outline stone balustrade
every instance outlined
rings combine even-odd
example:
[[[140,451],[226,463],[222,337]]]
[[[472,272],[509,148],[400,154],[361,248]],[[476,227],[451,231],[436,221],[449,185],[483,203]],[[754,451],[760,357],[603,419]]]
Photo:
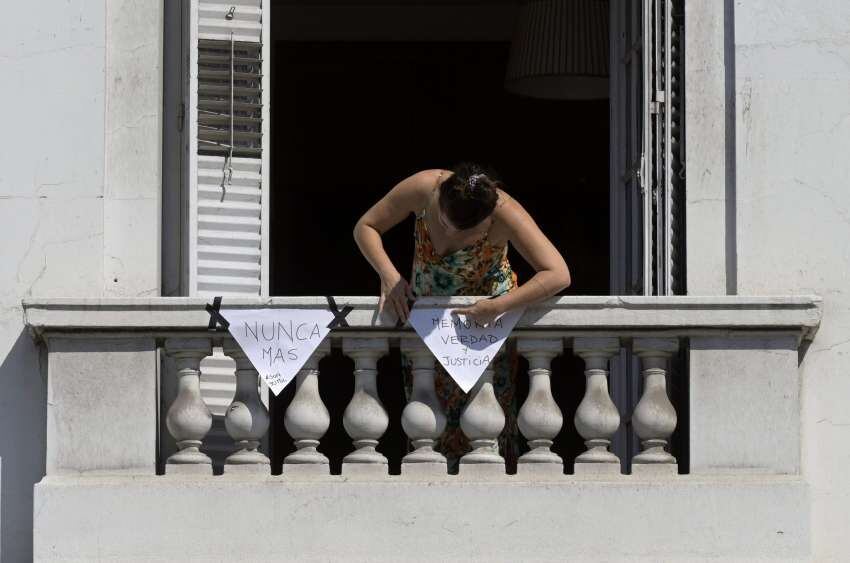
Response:
[[[390,351],[388,337],[342,336],[342,352],[354,361],[354,393],[342,416],[345,430],[351,438],[354,450],[343,459],[343,471],[387,473],[388,459],[376,449],[390,421],[377,391],[377,362]],[[516,337],[519,353],[528,360],[529,393],[519,411],[518,426],[530,449],[518,461],[524,469],[563,474],[563,459],[550,449],[563,426],[563,413],[553,397],[550,382],[552,360],[563,352],[564,338]],[[177,361],[178,394],[168,410],[167,429],[180,449],[166,461],[166,473],[212,473],[210,458],[198,451],[211,425],[210,411],[201,399],[198,364],[211,350],[212,338],[166,338],[163,349]],[[609,396],[607,362],[625,343],[616,338],[577,338],[572,341],[573,351],[587,362],[585,395],[575,414],[575,428],[586,441],[587,451],[575,458],[576,472],[620,472],[620,459],[609,450],[610,438],[620,426],[620,414]],[[645,449],[634,457],[632,463],[660,465],[676,473],[676,459],[670,454],[668,440],[676,426],[676,413],[665,387],[665,363],[678,346],[677,339],[633,339],[632,348],[645,361],[644,392],[634,412],[635,428]],[[412,451],[403,458],[403,465],[420,472],[427,467],[433,473],[446,473],[446,458],[433,448],[447,422],[434,390],[435,358],[417,337],[405,333],[401,347],[413,360],[413,392],[402,416],[402,424],[412,444]],[[236,361],[237,394],[226,415],[226,427],[238,450],[225,460],[224,470],[269,472],[269,457],[256,449],[269,426],[269,415],[258,394],[258,374],[234,340],[224,337],[224,353]],[[312,356],[297,375],[295,396],[284,413],[284,423],[297,449],[284,459],[285,469],[306,472],[311,465],[314,474],[329,473],[327,457],[318,451],[331,416],[318,391],[319,360],[331,351],[326,341]],[[472,448],[459,462],[503,474],[505,461],[499,452],[498,438],[507,420],[493,388],[493,370],[488,367],[470,392],[459,423]]]
[[[630,466],[632,473],[665,475],[743,469],[783,473],[799,471],[799,403],[796,359],[803,342],[811,338],[819,323],[819,302],[812,298],[561,298],[527,310],[511,336],[518,352],[527,362],[528,391],[515,420],[524,442],[517,469],[519,476],[563,476],[566,467],[578,475],[617,475]],[[217,345],[236,362],[236,393],[224,420],[235,450],[224,462],[224,473],[271,474],[270,453],[258,448],[270,425],[271,416],[258,393],[258,373],[228,333],[208,331],[203,300],[180,298],[102,301],[74,300],[39,301],[25,304],[28,325],[47,350],[51,400],[48,404],[48,473],[112,470],[135,473],[153,473],[158,454],[165,474],[212,475],[211,459],[201,451],[213,419],[200,394],[200,362]],[[330,465],[322,443],[333,421],[341,419],[352,449],[342,460],[342,475],[387,477],[389,462],[380,445],[391,421],[378,385],[379,361],[396,347],[412,361],[412,392],[399,420],[411,446],[400,461],[402,475],[447,475],[446,457],[434,446],[447,424],[435,390],[435,358],[410,328],[396,328],[376,315],[374,299],[337,297],[337,303],[354,305],[347,328],[336,328],[296,375],[293,398],[278,416],[292,440],[292,450],[283,458],[282,475],[330,475]],[[471,447],[460,460],[460,475],[494,476],[506,473],[505,460],[498,441],[507,419],[494,393],[492,369],[488,368],[467,396],[459,424]],[[584,364],[584,391],[578,406],[568,411],[553,393],[553,377],[577,377],[554,371],[552,362],[560,356],[578,357]],[[640,395],[635,404],[616,406],[610,388],[625,383],[626,374],[613,371],[609,363],[624,348],[640,360]],[[326,378],[353,377],[353,392],[343,412],[332,412],[323,401],[319,386]],[[730,404],[745,406],[742,394],[763,412],[780,411],[769,427],[739,425],[742,413],[728,412],[727,393],[737,396]],[[325,307],[323,298],[278,298],[270,300],[233,300],[227,307]],[[622,461],[612,449],[612,436],[626,430],[623,421],[628,419],[639,447]],[[681,467],[670,442],[684,408],[690,425],[682,431],[690,465]],[[324,373],[321,360],[333,351],[346,355],[354,366],[350,374]],[[585,449],[565,459],[553,444],[566,434],[581,436]],[[673,379],[690,382],[685,403],[673,404],[668,383]],[[722,389],[712,385],[713,377],[724,378],[730,369],[751,380]],[[419,306],[444,307],[468,302],[467,298],[421,300]],[[174,439],[175,451],[163,457],[166,438]],[[173,397],[165,396],[166,378],[172,378]],[[765,379],[775,391],[763,393]],[[783,444],[783,448],[769,448],[763,444]],[[743,364],[728,362],[730,354]],[[156,395],[169,404],[154,403]],[[173,371],[162,369],[172,361]]]
[[[34,537],[44,559],[99,560],[107,551],[117,560],[245,560],[376,559],[528,560],[646,559],[677,560],[723,556],[749,560],[810,560],[812,487],[801,467],[801,362],[820,322],[820,303],[816,297],[732,297],[564,297],[528,309],[513,331],[505,353],[519,355],[513,412],[502,411],[501,373],[489,370],[448,414],[440,406],[445,388],[434,357],[410,328],[398,328],[375,315],[376,299],[336,297],[338,305],[353,305],[346,327],[335,327],[279,396],[266,396],[256,371],[227,332],[207,330],[206,300],[182,298],[117,300],[39,300],[24,303],[27,324],[41,352],[41,377],[46,378],[46,474],[34,487]],[[224,299],[224,307],[328,307],[323,298]],[[456,307],[473,299],[419,299],[419,306]],[[465,456],[444,455],[443,443],[462,443],[470,442]],[[186,542],[186,522],[203,520],[198,541]],[[212,402],[200,391],[218,384]],[[216,372],[203,373],[212,352]],[[233,392],[221,392],[229,376]]]

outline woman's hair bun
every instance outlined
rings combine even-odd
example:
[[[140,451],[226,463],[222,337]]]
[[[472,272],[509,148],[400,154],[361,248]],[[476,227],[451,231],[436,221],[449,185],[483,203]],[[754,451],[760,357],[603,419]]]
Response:
[[[452,168],[453,174],[443,181],[440,187],[439,201],[442,209],[455,227],[462,230],[471,228],[477,225],[492,213],[498,199],[497,189],[502,185],[493,175],[477,164],[469,163],[462,163]]]

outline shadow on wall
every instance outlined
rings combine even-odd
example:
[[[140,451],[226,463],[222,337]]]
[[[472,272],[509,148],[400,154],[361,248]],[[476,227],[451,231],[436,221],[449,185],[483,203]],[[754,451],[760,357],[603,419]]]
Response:
[[[3,563],[32,560],[33,522],[33,486],[45,475],[46,435],[46,352],[37,347],[26,330],[21,330],[0,364],[0,384],[2,388],[0,395],[0,429],[0,457],[2,461],[2,473],[0,477],[0,551]]]

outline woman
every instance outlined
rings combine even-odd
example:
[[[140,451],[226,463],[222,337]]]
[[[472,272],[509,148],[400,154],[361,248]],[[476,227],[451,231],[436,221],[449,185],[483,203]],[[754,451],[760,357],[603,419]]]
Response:
[[[520,204],[506,193],[503,185],[475,164],[462,164],[449,171],[437,169],[421,171],[401,181],[361,217],[354,228],[354,237],[362,253],[378,274],[381,282],[379,311],[387,307],[405,323],[409,315],[408,300],[427,295],[453,295],[494,296],[454,311],[485,325],[506,311],[528,305],[552,296],[570,285],[570,272],[562,256]],[[505,430],[499,439],[509,467],[515,462],[519,448],[514,421],[517,410],[513,395],[517,361],[515,353],[511,350],[494,361],[494,388],[507,417]],[[438,447],[447,457],[451,467],[469,447],[458,427],[459,415],[466,398],[439,365],[435,386],[446,411],[448,424]],[[410,284],[401,276],[384,250],[380,236],[411,214],[415,214],[415,251]],[[509,242],[537,272],[521,286],[506,256]]]

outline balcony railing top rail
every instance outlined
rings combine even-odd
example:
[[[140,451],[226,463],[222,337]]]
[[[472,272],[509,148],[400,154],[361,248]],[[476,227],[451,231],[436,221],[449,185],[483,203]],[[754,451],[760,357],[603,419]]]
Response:
[[[812,295],[792,296],[571,296],[554,298],[528,308],[515,328],[527,332],[555,330],[577,336],[602,332],[612,335],[637,332],[662,334],[672,330],[678,336],[706,335],[737,330],[796,332],[799,340],[812,340],[820,323],[822,312],[822,298]],[[118,299],[64,298],[23,300],[25,322],[37,337],[49,336],[53,332],[153,332],[164,335],[172,331],[181,333],[207,331],[209,316],[205,309],[208,299],[181,297]],[[351,305],[354,309],[346,318],[350,328],[334,328],[335,332],[367,331],[371,333],[411,331],[408,326],[397,330],[393,316],[377,314],[377,298],[360,296],[333,296],[338,306]],[[221,308],[327,308],[328,302],[325,296],[303,297],[225,298]],[[430,297],[417,300],[417,307],[453,307],[474,302],[478,297]]]

